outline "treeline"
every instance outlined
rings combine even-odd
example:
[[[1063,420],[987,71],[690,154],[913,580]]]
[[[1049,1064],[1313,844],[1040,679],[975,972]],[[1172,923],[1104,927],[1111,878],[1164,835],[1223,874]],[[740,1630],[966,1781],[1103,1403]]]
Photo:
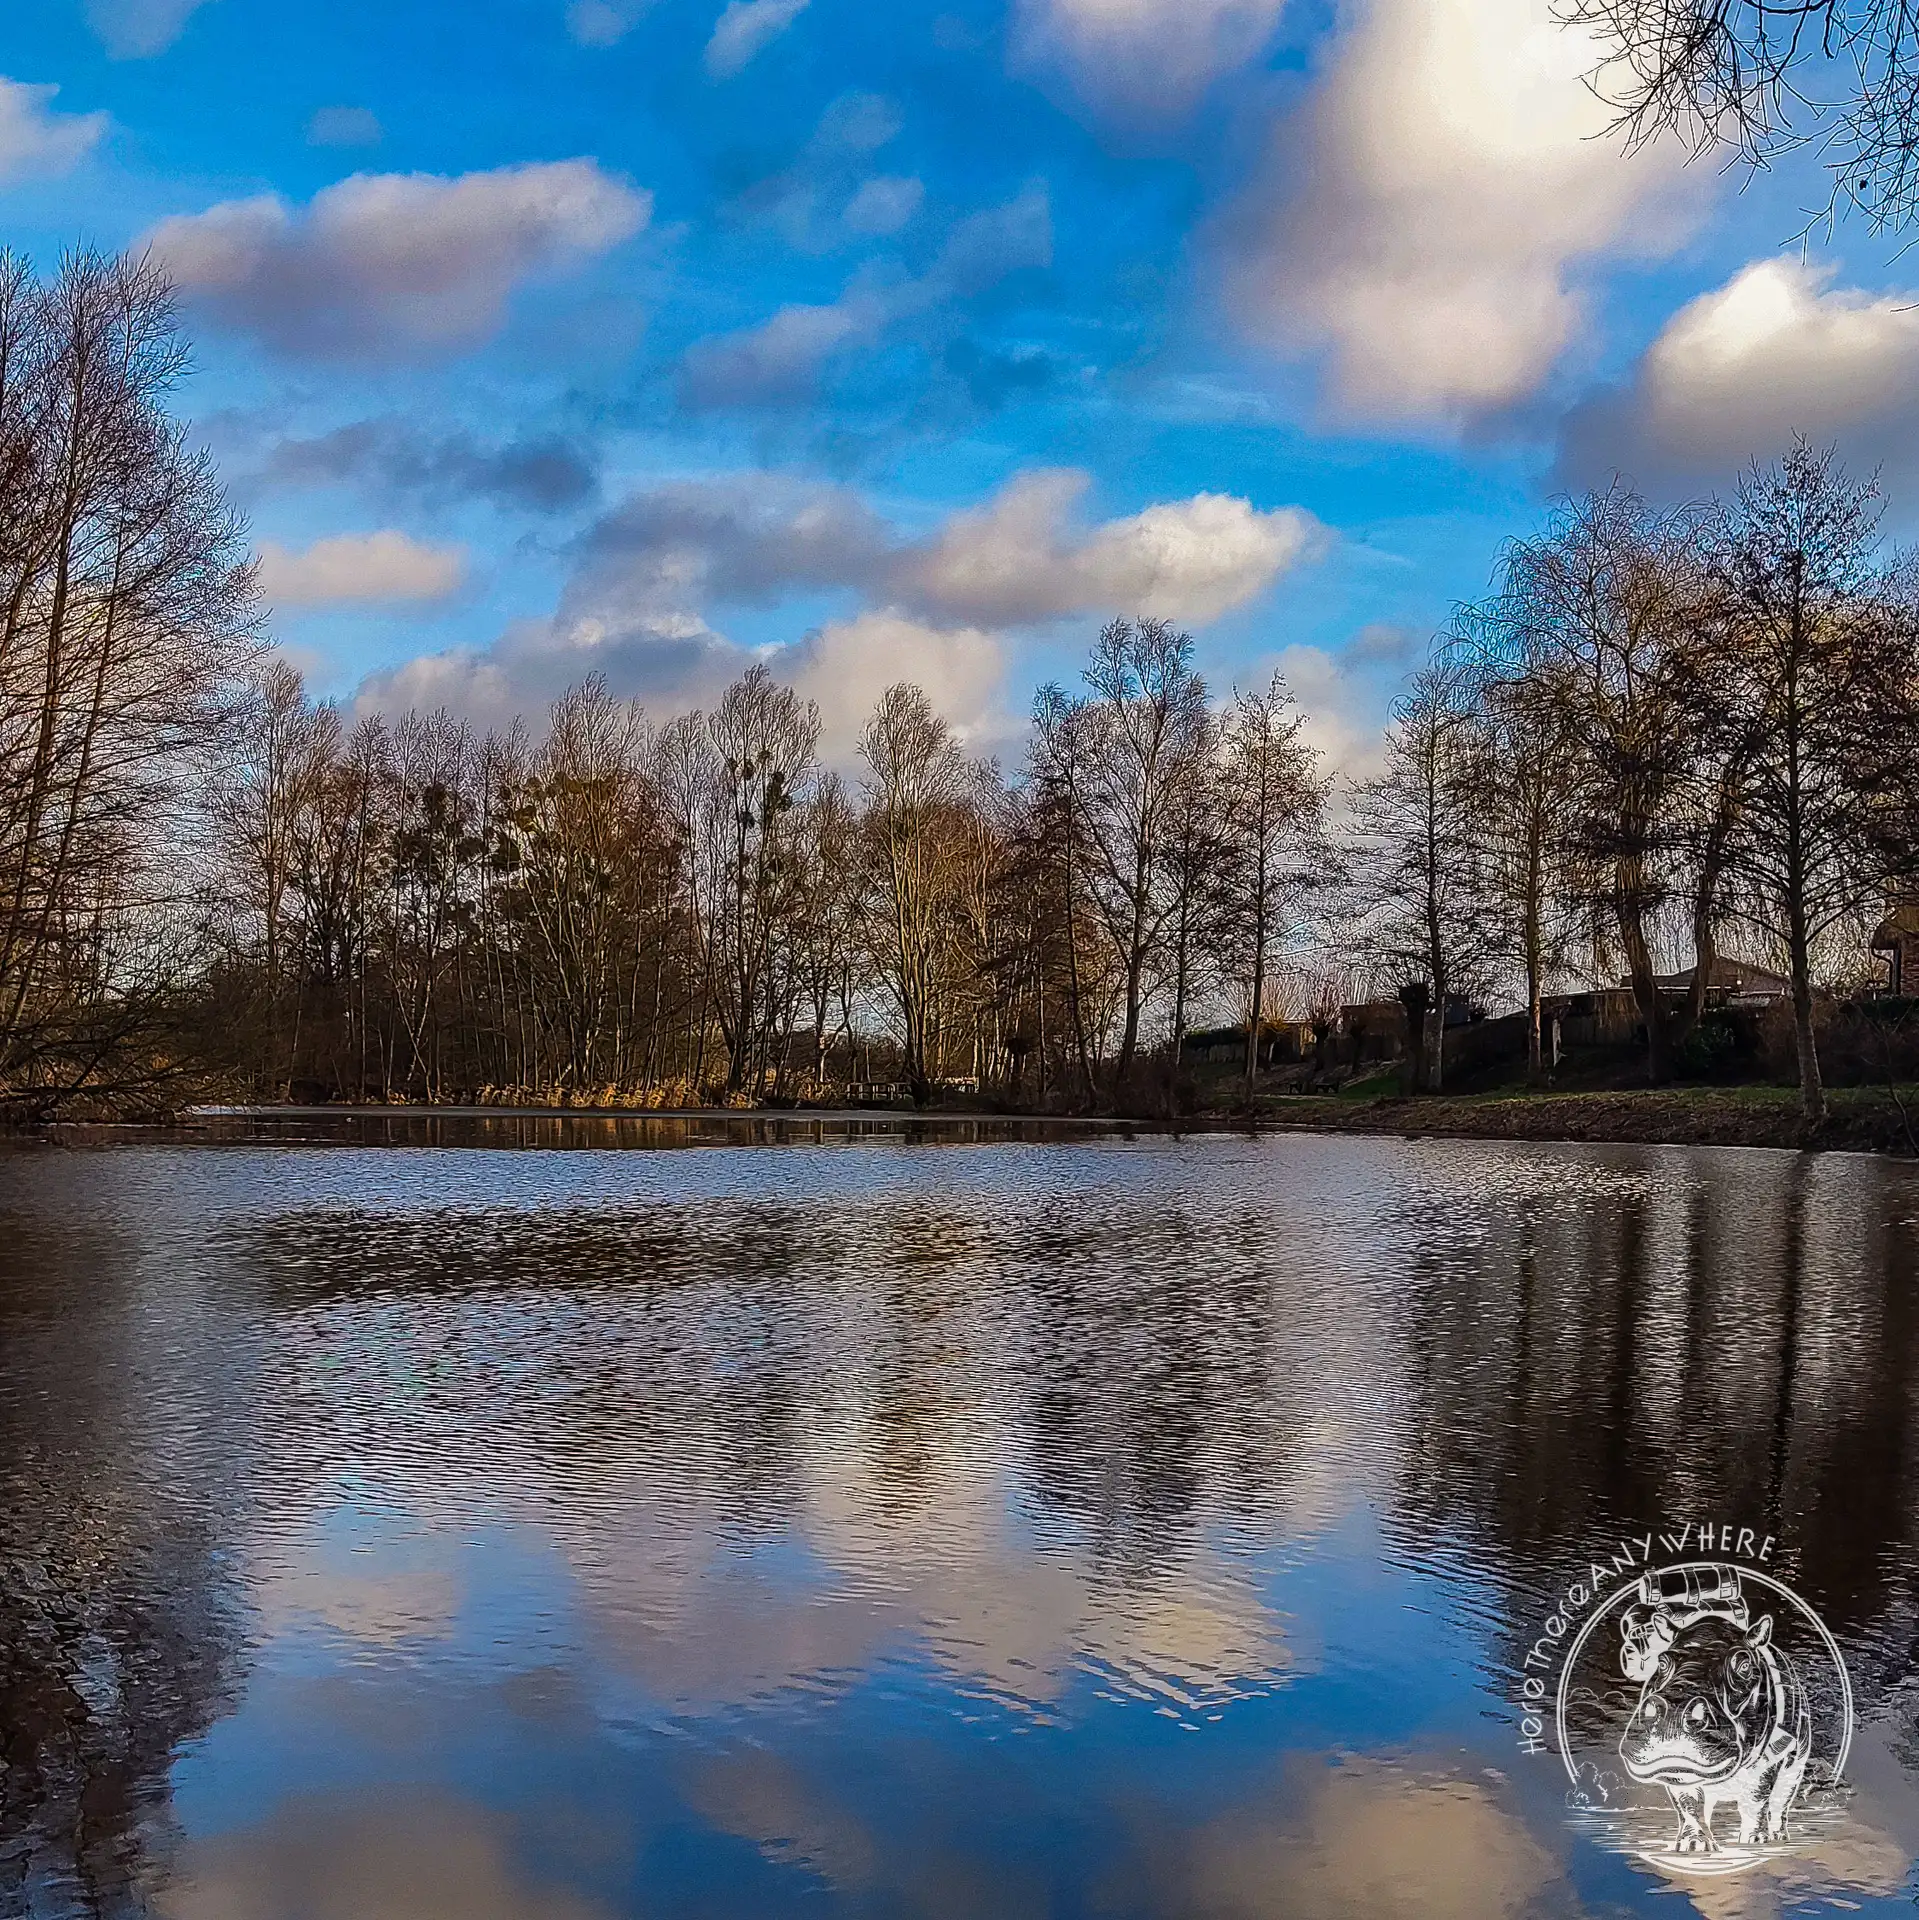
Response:
[[[1166,1071],[1165,1046],[1204,1004],[1259,1005],[1301,928],[1300,901],[1325,870],[1325,783],[1283,686],[1213,709],[1183,633],[1148,619],[1113,622],[1099,638],[1083,689],[1040,696],[1029,763],[1011,783],[994,763],[971,758],[916,686],[887,689],[862,731],[852,779],[820,765],[818,714],[756,666],[712,707],[656,725],[593,678],[560,698],[541,729],[479,735],[446,714],[357,721],[308,700],[290,668],[270,665],[249,692],[210,819],[216,903],[204,989],[227,1075],[258,1095],[445,1099],[485,1092],[654,1102],[809,1097],[879,1080],[923,1100],[944,1080],[1035,1102],[1113,1099]]]
[[[1024,744],[1003,763],[972,755],[914,686],[883,692],[843,770],[822,764],[818,714],[758,666],[704,712],[655,719],[588,680],[534,724],[483,735],[446,712],[389,719],[318,702],[263,648],[242,526],[165,410],[185,357],[164,286],[145,266],[78,256],[47,283],[9,262],[0,280],[0,1094],[16,1110],[174,1102],[188,1093],[335,1099],[801,1100],[883,1083],[919,1099],[955,1086],[1022,1105],[1163,1105],[1179,1097],[1182,1036],[1208,1022],[1238,1027],[1244,1084],[1258,1077],[1262,1021],[1285,1013],[1328,1031],[1348,1001],[1393,996],[1408,1009],[1418,1079],[1440,1085],[1446,1022],[1465,1004],[1528,1008],[1532,1071],[1546,1070],[1542,1004],[1552,991],[1629,980],[1656,1081],[1702,1017],[1721,948],[1789,973],[1806,1107],[1821,1112],[1817,999],[1866,981],[1868,928],[1919,869],[1919,577],[1882,543],[1876,489],[1801,446],[1721,501],[1657,511],[1622,486],[1568,503],[1501,556],[1490,595],[1460,612],[1394,709],[1375,778],[1335,782],[1282,681],[1222,701],[1209,695],[1188,637],[1156,618],[1113,620],[1070,685],[1041,689]],[[1698,959],[1689,996],[1658,983]]]
[[[1658,513],[1621,487],[1562,506],[1539,535],[1509,547],[1487,600],[1463,610],[1394,709],[1379,776],[1335,791],[1282,681],[1215,705],[1194,666],[1191,640],[1160,620],[1115,620],[1099,635],[1077,686],[1042,689],[1014,777],[968,755],[917,687],[887,690],[861,734],[851,780],[819,766],[817,715],[755,667],[715,707],[657,727],[592,681],[561,699],[542,733],[476,737],[445,716],[347,724],[276,667],[257,686],[238,768],[218,802],[227,921],[216,970],[222,1021],[256,1090],[440,1097],[486,1088],[657,1098],[820,1096],[878,1076],[922,1098],[954,1078],[1013,1101],[1126,1104],[1173,1097],[1182,1037],[1199,1018],[1239,1023],[1250,1087],[1261,1020],[1281,1011],[1329,1023],[1344,998],[1387,993],[1409,1008],[1418,1077],[1439,1087],[1448,1007],[1511,1001],[1527,1008],[1532,1072],[1545,1070],[1542,1003],[1550,990],[1627,979],[1657,1081],[1707,1007],[1715,958],[1728,942],[1788,974],[1804,1105],[1822,1112],[1815,996],[1865,983],[1867,930],[1919,866],[1919,592],[1910,565],[1881,551],[1875,490],[1803,446],[1720,502]],[[1691,991],[1675,997],[1659,978],[1691,962]]]
[[[187,362],[164,282],[143,264],[80,255],[44,284],[22,262],[0,252],[0,1097],[36,1112],[80,1091],[102,1102],[143,1094],[182,1063],[182,1001],[204,957],[195,892],[166,846],[204,797],[234,680],[253,654],[254,590],[243,530],[205,457],[187,448],[165,405]]]
[[[1509,546],[1487,601],[1466,609],[1392,714],[1386,775],[1362,791],[1354,816],[1361,938],[1429,991],[1436,1021],[1448,996],[1516,990],[1530,1014],[1531,1067],[1539,1072],[1541,995],[1555,983],[1628,979],[1656,1081],[1669,1077],[1675,1049],[1705,1012],[1716,957],[1727,940],[1789,975],[1800,1088],[1808,1117],[1825,1112],[1814,1008],[1820,990],[1857,991],[1870,980],[1869,928],[1919,875],[1919,581],[1909,558],[1883,550],[1878,490],[1803,443],[1769,468],[1751,470],[1732,498],[1657,513],[1622,485],[1560,506],[1539,536]],[[1676,1005],[1657,977],[1674,966],[1692,968],[1690,992]],[[1441,1049],[1428,1044],[1427,1084],[1437,1085]]]

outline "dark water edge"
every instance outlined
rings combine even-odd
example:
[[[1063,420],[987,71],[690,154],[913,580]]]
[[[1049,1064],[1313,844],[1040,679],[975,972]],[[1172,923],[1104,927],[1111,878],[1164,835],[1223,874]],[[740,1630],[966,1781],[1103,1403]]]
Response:
[[[79,1148],[195,1146],[380,1146],[457,1149],[650,1150],[887,1144],[891,1145],[1038,1144],[1151,1137],[1175,1131],[1156,1122],[1125,1119],[852,1109],[829,1111],[709,1109],[636,1111],[470,1107],[324,1107],[204,1108],[165,1123],[70,1123],[54,1127],[21,1144]],[[1179,1131],[1201,1133],[1215,1130],[1202,1124]]]
[[[1919,1825],[1919,1169],[1853,1156],[1284,1136],[904,1136],[894,1115],[765,1148],[679,1121],[653,1139],[709,1152],[554,1153],[566,1129],[634,1145],[656,1121],[484,1117],[464,1150],[436,1146],[467,1118],[386,1112],[370,1137],[264,1135],[0,1155],[0,1915],[185,1920],[610,1920],[630,1914],[1560,1915],[1911,1912]],[[1585,1557],[1633,1531],[1711,1517],[1759,1529],[1842,1644],[1860,1702],[1851,1799],[1755,1877],[1701,1889],[1621,1855],[1565,1810],[1564,1781],[1517,1750],[1524,1654]],[[726,1115],[728,1129],[827,1125],[804,1116]]]
[[[78,1145],[164,1139],[222,1141],[268,1139],[432,1145],[675,1146],[909,1139],[915,1142],[1072,1139],[1116,1129],[1126,1137],[1301,1132],[1587,1144],[1697,1145],[1876,1154],[1919,1160],[1919,1090],[1898,1100],[1874,1090],[1832,1089],[1828,1119],[1815,1129],[1799,1113],[1796,1094],[1782,1088],[1686,1088],[1351,1099],[1313,1094],[1266,1098],[1250,1109],[1160,1116],[1133,1114],[1063,1115],[953,1109],[594,1109],[588,1108],[263,1106],[195,1109],[166,1123],[56,1125],[22,1137]]]

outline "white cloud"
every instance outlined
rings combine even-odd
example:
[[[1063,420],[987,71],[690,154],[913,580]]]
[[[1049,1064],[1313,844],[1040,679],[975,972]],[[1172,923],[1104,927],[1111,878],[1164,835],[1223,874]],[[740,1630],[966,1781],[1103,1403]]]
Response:
[[[1034,183],[1009,202],[969,215],[954,226],[929,272],[908,287],[902,303],[905,308],[918,309],[977,294],[1018,270],[1051,265],[1052,231],[1049,194],[1043,183]]]
[[[385,134],[380,121],[370,109],[362,106],[329,106],[317,110],[309,121],[307,135],[308,143],[317,146],[366,146],[379,144]]]
[[[75,115],[55,114],[51,106],[60,89],[52,84],[28,84],[0,77],[0,186],[24,178],[65,173],[86,157],[103,137],[109,123],[104,111]]]
[[[753,655],[704,630],[677,637],[639,628],[614,630],[595,620],[571,624],[537,618],[515,623],[486,648],[460,647],[414,658],[393,669],[368,676],[355,695],[355,709],[393,714],[446,708],[484,727],[504,727],[519,717],[535,723],[560,693],[591,675],[600,674],[619,698],[638,698],[660,715],[708,704],[752,662]]]
[[[259,548],[259,583],[263,599],[277,611],[444,600],[459,590],[466,575],[466,556],[461,548],[427,546],[394,529],[324,538],[298,553],[270,540]]]
[[[884,284],[865,278],[850,286],[837,302],[821,305],[788,305],[755,327],[697,342],[688,352],[682,367],[682,399],[699,408],[777,404],[811,395],[831,360],[851,347],[871,343],[903,321],[916,318],[950,319],[952,307],[1022,269],[1049,265],[1053,254],[1050,203],[1044,186],[1034,185],[1006,204],[970,215],[955,225],[925,275]]]
[[[111,56],[117,59],[150,57],[166,50],[179,38],[191,16],[209,0],[87,0],[87,17],[92,28]]]
[[[184,292],[283,351],[321,356],[370,355],[453,349],[476,344],[497,329],[516,287],[608,251],[640,230],[650,216],[651,196],[583,158],[448,177],[424,174],[356,175],[324,190],[303,210],[273,195],[219,204],[204,213],[164,219],[147,238]]]
[[[857,240],[899,231],[918,210],[924,191],[918,180],[871,174],[872,156],[899,134],[903,119],[896,103],[882,95],[849,91],[828,104],[811,134],[788,164],[752,182],[728,204],[729,217],[774,224],[786,244],[804,253],[827,253]]]
[[[1044,470],[1018,476],[983,507],[954,514],[922,540],[904,537],[851,490],[765,477],[673,484],[634,497],[605,516],[581,545],[581,562],[560,609],[563,622],[649,623],[660,631],[682,636],[714,606],[771,605],[790,593],[842,589],[940,626],[1023,627],[1075,616],[1138,612],[1203,623],[1251,600],[1322,549],[1328,536],[1313,516],[1293,506],[1263,512],[1242,498],[1204,493],[1090,525],[1077,512],[1091,481],[1082,471]]]
[[[489,647],[426,657],[368,683],[362,699],[385,710],[447,704],[490,724],[538,712],[570,683],[601,672],[615,692],[668,712],[706,703],[757,657],[821,706],[829,751],[846,751],[879,690],[902,678],[921,683],[953,724],[975,739],[994,739],[1007,725],[1000,707],[1008,629],[1123,612],[1158,612],[1197,623],[1253,599],[1321,546],[1324,531],[1299,508],[1262,512],[1243,500],[1203,494],[1104,522],[1083,523],[1074,512],[1089,482],[1081,473],[1024,475],[981,509],[954,515],[920,539],[905,535],[852,490],[762,475],[674,483],[635,496],[605,515],[580,545],[576,569],[551,620],[519,623]],[[723,610],[844,594],[855,608],[793,644],[756,654],[716,627]]]
[[[851,765],[859,729],[883,687],[905,680],[921,685],[955,730],[975,742],[995,739],[1009,728],[998,701],[1005,673],[1005,643],[995,634],[967,627],[945,628],[886,609],[827,623],[798,641],[769,649],[748,649],[688,617],[677,632],[663,618],[636,625],[596,617],[519,624],[486,650],[463,648],[420,658],[363,683],[357,706],[392,713],[445,706],[484,725],[501,726],[520,716],[534,721],[561,692],[591,674],[601,674],[620,697],[637,697],[662,716],[713,704],[728,683],[758,662],[821,709],[823,754],[832,764]]]
[[[1073,526],[1073,510],[1090,484],[1086,474],[1058,469],[1021,476],[981,510],[955,516],[932,543],[895,563],[895,578],[913,597],[952,616],[1006,624],[1026,624],[1083,612],[1109,611],[1205,622],[1257,596],[1323,542],[1323,529],[1298,507],[1261,512],[1241,498],[1205,493],[1086,529]]]
[[[1570,416],[1562,437],[1561,467],[1577,478],[1599,479],[1616,468],[1649,485],[1694,478],[1729,479],[1747,460],[1774,457],[1798,435],[1842,445],[1853,458],[1912,467],[1919,398],[1919,294],[1869,292],[1829,285],[1836,269],[1783,258],[1751,263],[1723,286],[1697,297],[1667,322],[1624,387],[1589,402]]]
[[[1285,353],[1323,358],[1336,408],[1358,418],[1458,421],[1510,407],[1536,390],[1578,335],[1587,315],[1579,269],[1603,257],[1662,254],[1681,240],[1696,193],[1665,143],[1629,154],[1607,132],[1611,114],[1588,82],[1599,55],[1593,38],[1557,23],[1551,0],[1364,0],[1332,47],[1329,71],[1296,117],[1280,127],[1266,172],[1230,229],[1229,290],[1242,325]]]
[[[840,95],[826,107],[808,144],[811,152],[832,152],[871,153],[890,143],[900,133],[904,120],[899,106],[886,96],[870,92],[853,91]]]
[[[646,10],[649,0],[572,0],[566,15],[569,34],[580,44],[595,47],[606,47],[616,44],[632,27]]]
[[[1024,64],[1065,66],[1088,97],[1106,109],[1162,114],[1184,110],[1215,80],[1258,55],[1271,37],[1287,0],[1020,0],[1015,41]]]
[[[931,625],[882,609],[826,625],[793,647],[778,650],[768,661],[771,670],[820,708],[823,751],[830,760],[847,764],[853,757],[859,732],[883,688],[905,681],[920,685],[935,708],[962,737],[977,743],[1006,731],[1007,722],[999,707],[1006,662],[1004,643],[996,634],[969,627],[950,628]]]
[[[864,181],[851,197],[841,215],[843,223],[853,233],[875,236],[890,235],[903,229],[918,212],[925,196],[923,186],[917,177],[873,176]]]
[[[1239,679],[1243,688],[1263,688],[1275,670],[1297,698],[1303,718],[1302,738],[1321,754],[1323,768],[1347,779],[1366,779],[1382,770],[1385,710],[1391,695],[1364,672],[1368,662],[1351,644],[1336,654],[1310,644],[1292,644],[1259,661]]]
[[[883,578],[892,531],[852,490],[757,474],[728,479],[671,483],[633,496],[604,515],[580,544],[578,564],[559,605],[559,621],[568,628],[639,629],[680,641],[707,632],[705,610],[715,606],[767,606],[791,593],[867,587]]]
[[[777,402],[804,397],[813,391],[828,360],[847,347],[878,337],[890,317],[890,302],[870,292],[852,292],[827,305],[787,305],[756,327],[696,343],[688,352],[682,371],[682,396],[689,405],[700,408]]]
[[[705,49],[705,63],[708,73],[714,78],[729,78],[744,68],[764,47],[786,30],[805,10],[810,0],[728,0]]]

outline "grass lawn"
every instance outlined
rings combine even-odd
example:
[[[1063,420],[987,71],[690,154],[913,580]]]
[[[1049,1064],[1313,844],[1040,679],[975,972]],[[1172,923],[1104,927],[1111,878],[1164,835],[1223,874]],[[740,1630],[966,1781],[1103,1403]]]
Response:
[[[1395,1071],[1351,1083],[1337,1092],[1263,1095],[1255,1102],[1255,1116],[1284,1125],[1320,1129],[1562,1140],[1745,1145],[1913,1153],[1919,1149],[1919,1086],[1900,1088],[1896,1100],[1883,1088],[1829,1088],[1828,1117],[1821,1129],[1809,1129],[1800,1113],[1797,1087],[1768,1084],[1703,1085],[1565,1090],[1506,1085],[1459,1093],[1413,1096],[1403,1094]]]

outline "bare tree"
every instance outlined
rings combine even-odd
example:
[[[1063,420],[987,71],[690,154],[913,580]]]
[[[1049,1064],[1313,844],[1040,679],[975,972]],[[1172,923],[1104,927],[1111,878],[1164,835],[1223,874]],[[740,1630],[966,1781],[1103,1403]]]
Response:
[[[1812,148],[1833,179],[1828,212],[1850,203],[1863,211],[1877,230],[1904,227],[1919,207],[1919,14],[1907,0],[1559,0],[1560,19],[1595,35],[1603,54],[1594,82],[1636,140],[1672,131],[1700,152],[1722,146],[1756,169],[1795,149]]]
[[[1421,670],[1391,712],[1385,771],[1355,792],[1351,825],[1355,932],[1382,969],[1423,991],[1406,1002],[1417,1011],[1412,1039],[1416,1078],[1428,1091],[1440,1091],[1444,1077],[1443,1044],[1448,1005],[1455,996],[1479,986],[1490,953],[1484,863],[1476,832],[1477,724],[1471,677],[1460,663],[1441,656]]]
[[[875,944],[878,973],[900,1010],[905,1074],[916,1101],[924,1103],[930,1087],[927,1040],[943,950],[949,943],[954,907],[953,816],[965,797],[967,767],[957,743],[920,688],[902,683],[886,690],[861,734],[858,748],[869,772],[863,784],[868,832],[883,902],[883,935]]]
[[[1870,856],[1873,822],[1882,812],[1881,768],[1901,757],[1886,731],[1905,722],[1913,676],[1918,669],[1911,612],[1889,593],[1877,564],[1879,510],[1876,485],[1849,480],[1832,457],[1801,444],[1772,468],[1751,470],[1723,519],[1712,565],[1724,619],[1714,689],[1722,712],[1751,741],[1731,855],[1737,908],[1784,952],[1790,972],[1802,1105],[1809,1122],[1822,1121],[1826,1106],[1813,1020],[1813,958],[1824,935],[1877,902],[1884,877]]]
[[[375,948],[374,905],[376,878],[389,854],[392,824],[387,802],[391,789],[390,735],[382,717],[368,714],[341,739],[303,807],[292,812],[293,878],[298,916],[296,949],[301,970],[298,1003],[313,1073],[322,1083],[363,1096],[369,1087],[377,1044],[369,993],[369,965]],[[290,1075],[301,1071],[301,1048],[291,1049]]]
[[[1122,977],[1122,1029],[1114,1073],[1121,1087],[1132,1077],[1152,965],[1160,955],[1168,910],[1161,853],[1169,811],[1192,759],[1204,748],[1207,725],[1206,686],[1192,665],[1193,640],[1160,619],[1111,621],[1098,638],[1084,678],[1089,693],[1070,702],[1054,688],[1043,692],[1036,713],[1039,752],[1047,775],[1067,798],[1083,859],[1087,901],[1113,949]]]
[[[713,931],[724,989],[717,1008],[729,1051],[727,1091],[737,1094],[765,1064],[774,1020],[773,984],[776,949],[799,899],[791,817],[813,773],[820,725],[817,710],[774,682],[765,667],[756,665],[726,691],[707,723],[712,773],[724,805],[718,810],[726,834],[724,866]]]
[[[1091,1103],[1095,1089],[1088,1020],[1087,957],[1082,931],[1093,915],[1085,879],[1088,865],[1080,707],[1057,686],[1047,685],[1035,698],[1029,754],[1033,799],[1025,817],[1026,868],[1032,901],[1050,910],[1034,915],[1034,932],[1060,959],[1056,971],[1064,990],[1074,1069],[1082,1099]],[[1043,1019],[1046,986],[1041,982],[1040,1008]],[[1038,934],[1044,924],[1051,939]]]
[[[311,822],[332,778],[342,744],[338,712],[309,703],[300,674],[284,661],[274,660],[245,687],[230,737],[230,752],[219,767],[211,798],[216,837],[238,905],[257,918],[264,973],[262,1019],[257,1037],[265,1085],[283,1092],[294,1066],[291,1048],[297,1042],[299,966],[289,967],[289,945],[302,943],[303,930],[290,925],[300,905],[301,857],[311,838]],[[283,1003],[290,970],[295,978],[295,1035],[292,1042],[282,1030]]]
[[[1160,852],[1168,899],[1165,940],[1172,1001],[1168,1050],[1168,1094],[1180,1071],[1182,1050],[1194,1001],[1211,990],[1231,967],[1224,938],[1231,909],[1225,878],[1233,842],[1227,822],[1228,806],[1217,719],[1208,714],[1204,738],[1192,754],[1185,756],[1171,798]]]
[[[1460,656],[1475,676],[1480,738],[1475,763],[1475,830],[1484,854],[1484,878],[1503,956],[1515,962],[1525,984],[1529,1081],[1537,1083],[1545,1077],[1542,1006],[1547,979],[1568,969],[1582,918],[1577,910],[1571,834],[1580,785],[1579,736],[1566,668],[1524,606],[1497,598],[1486,607],[1462,609],[1458,623]]]
[[[1647,1037],[1649,1075],[1656,1083],[1668,1077],[1672,1049],[1695,1016],[1712,968],[1711,931],[1719,909],[1724,864],[1694,859],[1693,827],[1707,742],[1698,690],[1698,652],[1708,628],[1698,513],[1655,514],[1628,488],[1617,486],[1559,506],[1541,535],[1511,545],[1502,568],[1498,618],[1517,657],[1548,673],[1576,744],[1567,769],[1576,775],[1567,825],[1570,859],[1583,876],[1579,887],[1613,926]],[[1701,946],[1694,999],[1676,1020],[1659,985],[1654,943],[1659,919],[1672,902],[1684,899]]]
[[[839,773],[829,770],[819,777],[801,818],[798,845],[804,904],[797,917],[796,960],[803,997],[813,1016],[813,1083],[820,1087],[827,1081],[829,1052],[834,1037],[844,1043],[850,1061],[854,1001],[864,985],[863,929],[867,922],[868,875],[861,842],[861,822]],[[838,1026],[829,1028],[837,1008]]]
[[[1283,679],[1275,672],[1265,689],[1238,695],[1223,727],[1220,787],[1226,843],[1222,872],[1225,896],[1224,938],[1244,985],[1247,1024],[1246,1087],[1250,1097],[1257,1072],[1259,1031],[1277,947],[1298,928],[1304,901],[1327,879],[1331,856],[1324,837],[1326,784],[1319,771],[1319,755],[1302,737],[1304,719]]]
[[[183,903],[176,852],[201,753],[223,726],[225,694],[250,652],[255,605],[242,528],[204,456],[191,451],[163,409],[187,364],[166,282],[150,264],[78,253],[44,284],[19,259],[0,255],[0,1086],[33,1104],[98,1083],[102,1062],[124,1042],[135,1007],[163,986],[166,918]],[[115,934],[119,923],[144,927],[149,939]]]
[[[679,849],[649,775],[653,737],[639,706],[614,699],[596,676],[563,694],[552,709],[547,734],[503,813],[502,829],[512,837],[510,920],[525,936],[520,963],[534,989],[532,1003],[539,1029],[552,1040],[546,1059],[554,1083],[567,1088],[627,1084],[643,1076],[652,1024],[663,1001]]]

